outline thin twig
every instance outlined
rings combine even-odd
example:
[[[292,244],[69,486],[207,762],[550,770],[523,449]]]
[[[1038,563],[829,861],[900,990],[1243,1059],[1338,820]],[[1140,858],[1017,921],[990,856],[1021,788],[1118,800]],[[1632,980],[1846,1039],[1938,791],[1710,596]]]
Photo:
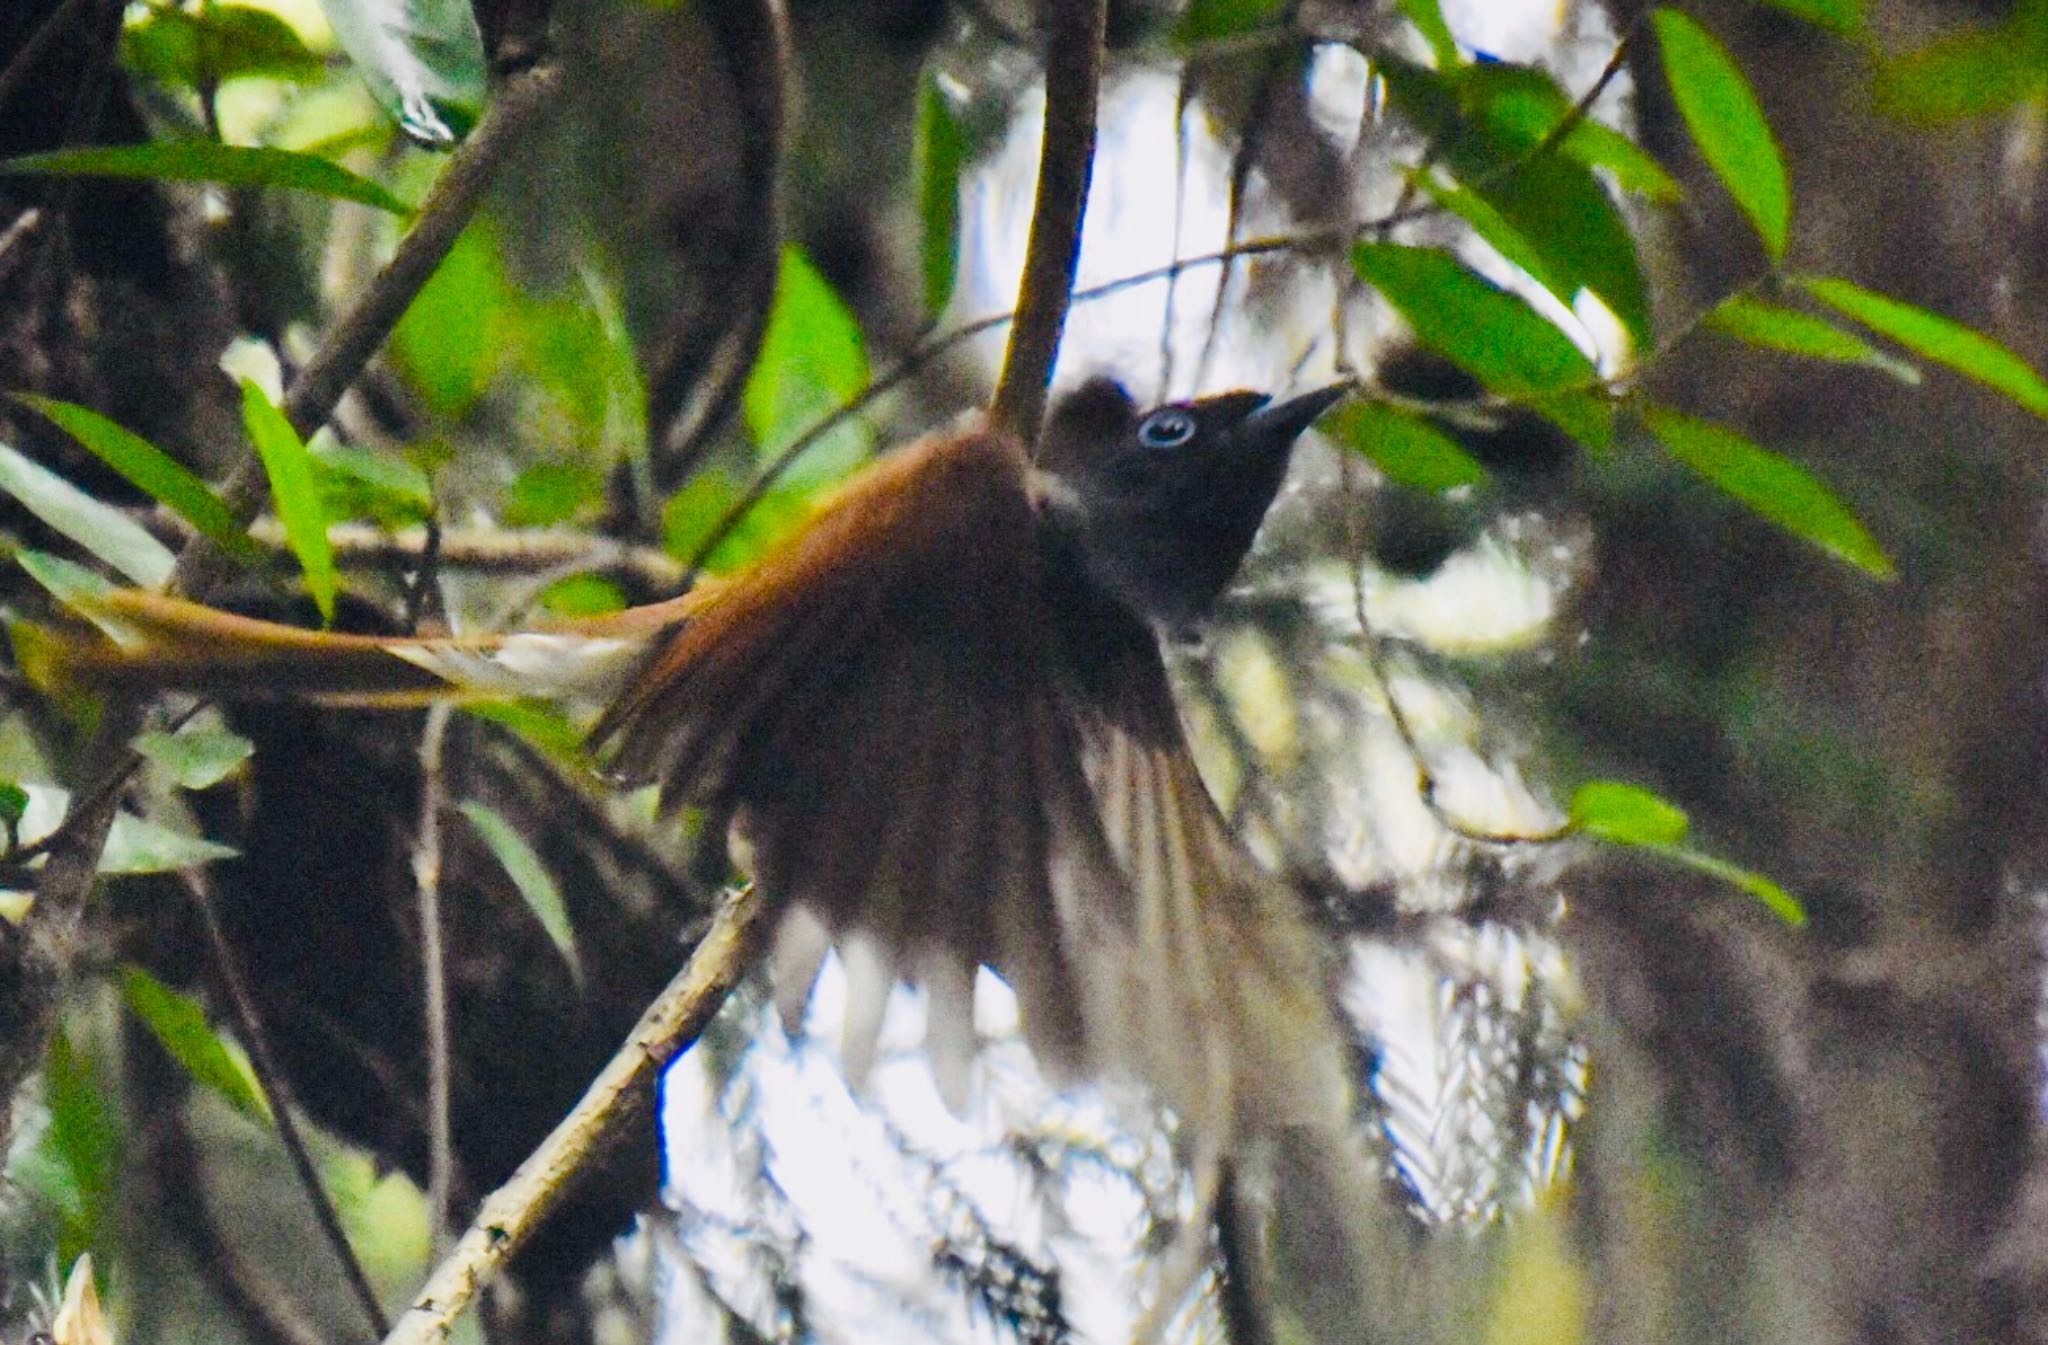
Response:
[[[505,1184],[484,1201],[468,1231],[435,1271],[383,1345],[435,1345],[446,1340],[454,1323],[571,1189],[573,1182],[640,1106],[649,1105],[654,1083],[670,1061],[698,1038],[756,956],[765,926],[765,903],[750,886],[731,892],[685,967],[645,1012],[626,1041],[573,1109]]]
[[[444,748],[451,707],[444,703],[431,706],[425,718],[419,751],[422,782],[417,836],[412,852],[421,956],[424,1034],[428,1063],[429,1210],[435,1254],[444,1254],[452,1225],[454,1170],[450,1103],[452,1068],[444,930],[440,901],[443,852],[441,818],[445,803]]]
[[[13,256],[14,250],[41,224],[43,213],[40,207],[31,207],[21,211],[0,234],[0,281],[4,281],[19,260]]]
[[[179,874],[200,916],[237,1035],[245,1049],[255,1078],[275,1121],[278,1134],[322,1232],[344,1270],[344,1276],[365,1317],[379,1337],[389,1331],[390,1323],[362,1264],[349,1241],[334,1204],[323,1186],[297,1119],[296,1104],[276,1059],[237,955],[221,921],[209,879],[202,868],[186,868]]]
[[[1071,298],[1094,156],[1107,0],[1050,0],[1041,13],[1046,45],[1046,101],[1038,177],[1016,315],[989,415],[992,424],[1028,445],[1036,441],[1052,371]]]

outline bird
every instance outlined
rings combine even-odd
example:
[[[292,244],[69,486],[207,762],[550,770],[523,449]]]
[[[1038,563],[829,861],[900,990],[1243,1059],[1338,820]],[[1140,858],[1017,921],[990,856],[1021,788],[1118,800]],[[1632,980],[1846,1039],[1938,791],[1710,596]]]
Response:
[[[1202,783],[1170,689],[1160,642],[1199,627],[1234,578],[1279,489],[1297,438],[1349,391],[1342,383],[1279,400],[1246,390],[1143,408],[1112,378],[1096,377],[1057,400],[1033,451],[980,416],[879,457],[832,492],[791,537],[740,574],[706,579],[677,598],[546,630],[479,636],[347,636],[245,618],[165,595],[112,588],[72,599],[98,630],[55,642],[43,675],[119,687],[398,706],[446,698],[607,695],[589,739],[622,785],[658,784],[663,807],[700,806],[729,827],[776,921],[768,975],[785,1022],[797,1022],[828,950],[837,948],[848,974],[841,1063],[855,1082],[874,1064],[886,996],[902,980],[927,992],[927,1050],[946,1101],[962,1106],[976,1046],[972,990],[978,966],[992,967],[1015,990],[1025,1040],[1054,1079],[1133,1078],[1217,1147],[1248,1129],[1335,1124],[1346,1107],[1347,1054],[1328,1003],[1326,967],[1302,901],[1243,849]]]

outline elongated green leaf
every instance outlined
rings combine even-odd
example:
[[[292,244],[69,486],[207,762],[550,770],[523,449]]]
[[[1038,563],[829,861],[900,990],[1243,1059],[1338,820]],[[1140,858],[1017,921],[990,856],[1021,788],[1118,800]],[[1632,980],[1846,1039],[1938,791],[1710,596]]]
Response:
[[[138,585],[156,588],[168,579],[176,560],[166,547],[126,515],[96,499],[6,445],[0,443],[0,487],[38,519]]]
[[[70,1262],[93,1246],[105,1244],[109,1206],[120,1167],[123,1138],[117,1114],[107,1101],[91,1059],[80,1053],[60,1027],[52,1036],[44,1064],[43,1095],[49,1119],[41,1139],[18,1173],[25,1187],[36,1192],[58,1214],[60,1227],[57,1250],[60,1261]]]
[[[339,42],[358,68],[372,92],[408,136],[428,146],[447,146],[466,135],[479,115],[485,97],[486,65],[481,36],[468,0],[320,0]]]
[[[1616,781],[1598,780],[1582,784],[1574,793],[1567,812],[1571,826],[1587,835],[1612,843],[1632,845],[1675,845],[1685,838],[1690,823],[1682,809],[1643,787]]]
[[[1701,154],[1757,231],[1768,256],[1775,262],[1783,258],[1789,234],[1790,191],[1787,174],[1775,138],[1751,87],[1724,46],[1694,20],[1673,8],[1658,8],[1651,17],[1662,49],[1664,70],[1676,106]]]
[[[1803,905],[1784,888],[1765,876],[1721,858],[1683,846],[1643,846],[1649,852],[1731,884],[1757,898],[1775,915],[1794,928],[1804,927],[1807,918]]]
[[[135,738],[133,745],[140,754],[165,770],[179,787],[189,789],[207,789],[223,780],[252,755],[253,747],[249,740],[224,729],[187,728],[176,733],[146,732]]]
[[[358,203],[404,216],[411,209],[379,185],[318,156],[275,148],[225,145],[209,141],[181,141],[61,150],[0,161],[0,175],[115,177],[156,180],[210,182],[230,186],[290,189]]]
[[[332,621],[336,589],[336,571],[326,531],[327,520],[314,463],[298,433],[260,387],[245,378],[241,387],[244,425],[256,449],[270,483],[273,504],[290,545],[301,566],[307,588],[324,621]]]
[[[1992,27],[1969,27],[1882,65],[1875,84],[1877,105],[1888,115],[1922,125],[1935,125],[2002,112],[2038,95],[2048,83],[2048,8],[2032,2],[2016,5],[2005,22]]]
[[[169,872],[239,856],[237,849],[182,832],[123,811],[115,817],[96,872],[105,875],[137,875]]]
[[[1594,380],[1592,364],[1560,331],[1521,300],[1497,288],[1442,251],[1368,242],[1353,249],[1354,266],[1362,279],[1373,286],[1406,318],[1421,344],[1459,365],[1495,392],[1511,395],[1555,391]]]
[[[1822,302],[1919,355],[1950,368],[1995,389],[2036,415],[2048,416],[2048,383],[2012,350],[1988,336],[1932,312],[1834,277],[1803,277],[1797,282]]]
[[[1860,32],[1864,26],[1860,0],[1763,0],[1774,8],[1842,36],[1851,36]]]
[[[1440,492],[1485,481],[1487,471],[1450,436],[1423,417],[1382,402],[1351,400],[1334,409],[1321,422],[1322,431],[1338,442],[1370,459],[1390,480],[1417,489]]]
[[[498,861],[579,982],[582,972],[567,911],[555,880],[530,845],[502,815],[480,802],[468,799],[459,805],[459,810]]]
[[[743,418],[764,460],[774,456],[825,415],[866,387],[870,374],[859,328],[850,310],[800,251],[790,246],[782,255],[776,292],[759,356],[742,394]],[[792,489],[814,489],[842,478],[864,459],[870,445],[867,429],[850,421],[819,442],[783,480]]]
[[[1655,157],[1620,132],[1590,119],[1581,119],[1565,135],[1559,146],[1560,153],[1589,167],[1603,168],[1612,174],[1617,187],[1662,204],[1672,204],[1682,199],[1683,193],[1679,184]]]
[[[1804,908],[1783,888],[1760,874],[1683,845],[1690,826],[1685,811],[1651,791],[1625,782],[1598,780],[1581,785],[1574,793],[1567,812],[1571,827],[1582,834],[1605,843],[1638,849],[1723,880],[1760,899],[1774,914],[1796,928],[1806,923]]]
[[[1399,10],[1415,27],[1432,53],[1439,71],[1450,71],[1459,65],[1459,53],[1453,36],[1442,14],[1439,0],[1399,0]]]
[[[123,61],[134,71],[159,82],[193,88],[242,76],[260,76],[291,80],[316,80],[325,73],[325,62],[306,47],[292,27],[268,11],[235,4],[213,3],[195,13],[167,7],[152,7],[142,20],[124,27],[121,42]]]
[[[141,968],[129,967],[123,974],[121,982],[124,1002],[165,1049],[199,1084],[213,1091],[248,1118],[267,1127],[272,1116],[249,1065],[214,1032],[197,1001],[166,986]]]
[[[1850,511],[1822,482],[1798,465],[1765,450],[1729,429],[1651,402],[1640,409],[1646,425],[1672,456],[1771,522],[1879,578],[1891,579],[1896,572],[1889,558]]]
[[[933,75],[927,73],[920,86],[914,142],[914,157],[920,225],[920,259],[926,316],[935,319],[950,302],[957,276],[960,231],[959,210],[960,179],[966,156],[966,138],[948,99]]]
[[[1414,179],[1425,193],[1440,206],[1463,220],[1507,261],[1523,271],[1564,303],[1569,304],[1576,287],[1569,277],[1553,266],[1549,258],[1511,223],[1490,200],[1468,189],[1444,183],[1434,173],[1424,172]]]
[[[1909,363],[1881,351],[1830,322],[1798,310],[1739,294],[1728,297],[1703,319],[1705,327],[1755,347],[1833,362],[1858,364],[1885,371],[1907,383],[1919,382],[1919,370]]]
[[[138,488],[173,511],[231,555],[247,559],[260,554],[218,495],[204,482],[151,443],[96,412],[75,404],[27,394],[15,394],[15,399],[38,411]]]
[[[1611,447],[1614,430],[1615,404],[1601,388],[1528,396],[1522,399],[1524,404],[1583,446],[1596,452],[1603,452]]]

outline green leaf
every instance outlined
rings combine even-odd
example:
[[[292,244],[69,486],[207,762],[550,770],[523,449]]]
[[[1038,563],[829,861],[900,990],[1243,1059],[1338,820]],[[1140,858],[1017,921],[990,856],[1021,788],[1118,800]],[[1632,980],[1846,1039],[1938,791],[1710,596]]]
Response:
[[[1333,409],[1320,423],[1321,430],[1343,445],[1366,456],[1389,480],[1417,489],[1439,492],[1477,484],[1487,479],[1487,471],[1450,436],[1423,417],[1383,402],[1351,400]]]
[[[1883,65],[1875,82],[1876,104],[1887,115],[1922,125],[1934,125],[2003,112],[2039,95],[2048,79],[2048,5],[2019,4],[2003,24],[1968,28]]]
[[[959,205],[960,180],[966,156],[966,138],[948,99],[933,75],[928,72],[920,83],[913,150],[919,219],[921,224],[920,259],[926,317],[936,320],[951,299],[957,277],[960,232]]]
[[[665,503],[662,513],[664,551],[687,564],[696,561],[710,574],[728,574],[742,569],[779,541],[792,534],[810,513],[809,504],[817,490],[801,487],[772,489],[754,504],[723,539],[700,559],[698,553],[740,498],[739,489],[722,472],[710,471],[697,475]]]
[[[12,496],[31,514],[139,586],[154,588],[164,584],[175,566],[175,558],[166,547],[124,513],[100,501],[6,445],[0,443],[0,490]]]
[[[262,554],[211,487],[154,445],[107,418],[80,405],[27,394],[14,394],[15,399],[42,414],[140,490],[175,512],[232,556],[248,559]]]
[[[576,618],[610,614],[624,609],[627,605],[625,596],[616,584],[602,576],[591,574],[576,574],[556,581],[543,590],[539,596],[540,605],[556,617]]]
[[[1522,399],[1524,404],[1583,446],[1595,452],[1603,452],[1611,447],[1614,429],[1614,402],[1598,388],[1528,396]]]
[[[1886,356],[1856,336],[1820,318],[1741,294],[1731,295],[1703,318],[1704,327],[1757,347],[1834,362],[1864,364],[1882,364]]]
[[[295,428],[252,380],[242,381],[243,422],[269,480],[273,503],[291,548],[300,564],[308,591],[325,622],[332,622],[336,589],[334,561],[326,533],[327,519],[312,459]]]
[[[466,135],[477,119],[485,97],[486,65],[481,36],[468,0],[320,0],[338,40],[362,74],[371,91],[409,137],[429,146],[447,146]]]
[[[1842,36],[1854,36],[1863,30],[1863,19],[1860,0],[1764,0],[1764,2],[1783,12]]]
[[[512,881],[579,983],[582,973],[566,908],[554,879],[531,846],[503,816],[479,801],[465,800],[459,808]]]
[[[361,204],[401,215],[411,214],[409,207],[381,186],[318,156],[275,148],[225,145],[210,141],[178,141],[60,150],[0,161],[0,175],[80,176],[206,182],[230,186],[290,189]]]
[[[169,872],[239,856],[239,850],[200,837],[196,837],[124,812],[115,816],[96,872],[105,875],[139,875]]]
[[[391,358],[411,388],[422,397],[433,412],[451,421],[463,418],[474,407],[504,364],[514,296],[506,278],[495,229],[482,217],[466,227],[395,328],[390,345]]]
[[[1620,132],[1587,118],[1581,118],[1565,135],[1559,146],[1560,153],[1587,166],[1606,169],[1621,189],[1661,204],[1674,204],[1682,199],[1683,193],[1679,184],[1655,157]]]
[[[1431,51],[1439,71],[1451,71],[1459,65],[1460,57],[1454,38],[1442,14],[1439,0],[1397,0],[1400,11],[1413,25]]]
[[[1493,391],[1511,396],[1560,390],[1595,379],[1594,367],[1563,333],[1518,298],[1494,286],[1443,251],[1397,245],[1361,243],[1352,252],[1358,276],[1376,288],[1407,320],[1419,342],[1472,374]]]
[[[22,820],[29,802],[29,797],[26,791],[13,782],[0,783],[0,826],[4,826],[11,836]]]
[[[1648,789],[1618,781],[1596,780],[1581,785],[1574,793],[1567,813],[1572,829],[1603,843],[1636,848],[1719,878],[1757,897],[1775,914],[1797,928],[1805,923],[1806,916],[1799,903],[1780,886],[1759,874],[1683,845],[1690,824],[1684,811]]]
[[[59,1260],[68,1262],[90,1247],[106,1243],[110,1205],[121,1164],[122,1137],[116,1114],[107,1101],[91,1060],[77,1051],[61,1027],[51,1037],[43,1072],[43,1098],[49,1119],[23,1181],[60,1211]]]
[[[226,778],[251,756],[254,748],[249,740],[227,730],[188,728],[175,733],[148,731],[135,738],[133,745],[140,754],[164,769],[179,788],[206,789]]]
[[[1649,846],[1644,848],[1667,859],[1729,883],[1757,898],[1775,915],[1794,928],[1803,927],[1808,920],[1802,904],[1781,886],[1761,874],[1715,856],[1680,846]]]
[[[1800,277],[1798,283],[1822,302],[1919,355],[1950,368],[1999,391],[2035,415],[2048,416],[2048,383],[2012,350],[1988,336],[1932,312],[1834,277]]]
[[[24,571],[47,590],[64,606],[79,612],[89,611],[98,600],[114,590],[115,586],[97,572],[51,554],[30,549],[17,552],[16,559]],[[109,636],[119,642],[127,643],[123,636],[110,631]]]
[[[131,70],[161,83],[190,88],[243,76],[257,76],[297,81],[318,80],[325,72],[325,61],[307,48],[291,26],[269,11],[234,4],[210,3],[196,13],[168,7],[150,8],[140,22],[125,26],[121,40],[122,59]]]
[[[272,1116],[249,1065],[214,1032],[197,1001],[170,988],[140,968],[130,967],[122,974],[121,987],[126,1006],[195,1081],[215,1092],[241,1114],[262,1125],[270,1124]]]
[[[1284,12],[1285,0],[1192,0],[1173,26],[1173,40],[1184,49],[1210,41],[1243,35],[1272,25]]]
[[[1581,785],[1572,795],[1567,813],[1571,827],[1599,840],[1626,845],[1676,845],[1685,838],[1690,824],[1683,810],[1648,789],[1622,782],[1597,779]]]
[[[1789,235],[1790,192],[1786,171],[1772,132],[1753,91],[1726,48],[1695,21],[1675,9],[1659,8],[1651,16],[1662,50],[1665,75],[1678,110],[1701,154],[1757,231],[1769,258],[1775,263],[1783,258]]]
[[[503,520],[512,527],[547,527],[566,521],[584,509],[600,502],[604,484],[602,475],[589,467],[564,462],[541,462],[526,468],[508,489]]]
[[[1468,189],[1444,183],[1434,173],[1424,172],[1414,178],[1423,191],[1440,206],[1463,220],[1506,261],[1520,269],[1568,305],[1576,288],[1569,279],[1552,266],[1549,258],[1508,220],[1491,201]]]
[[[1892,562],[1846,506],[1822,482],[1797,464],[1763,449],[1732,430],[1651,402],[1640,408],[1644,423],[1673,457],[1768,520],[1825,551],[1882,579],[1896,577]]]
[[[432,484],[425,471],[406,459],[363,448],[335,444],[318,437],[309,449],[314,459],[324,511],[329,521],[365,517],[389,529],[423,522],[431,516],[434,506]]]
[[[866,388],[870,376],[861,334],[851,312],[797,247],[790,247],[783,251],[776,291],[761,349],[742,395],[743,418],[763,460],[772,459],[819,420]],[[814,488],[844,478],[866,457],[870,444],[867,429],[851,420],[813,446],[804,460],[783,478],[789,486]]]
[[[576,770],[595,771],[584,732],[561,713],[546,702],[526,701],[482,701],[462,706],[463,711],[475,718],[500,725],[553,760]]]

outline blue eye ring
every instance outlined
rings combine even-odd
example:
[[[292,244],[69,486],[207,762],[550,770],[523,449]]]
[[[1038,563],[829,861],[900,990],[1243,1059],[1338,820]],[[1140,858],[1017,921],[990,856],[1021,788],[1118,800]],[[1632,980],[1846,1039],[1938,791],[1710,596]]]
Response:
[[[1151,412],[1140,423],[1136,432],[1139,443],[1148,449],[1165,450],[1184,446],[1194,437],[1197,428],[1194,416],[1184,408],[1166,407]]]

